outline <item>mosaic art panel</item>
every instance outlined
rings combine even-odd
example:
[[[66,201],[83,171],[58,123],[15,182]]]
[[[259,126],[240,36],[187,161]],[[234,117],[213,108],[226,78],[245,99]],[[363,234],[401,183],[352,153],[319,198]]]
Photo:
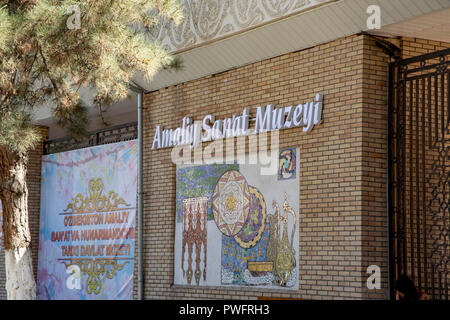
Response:
[[[228,164],[208,166],[178,166],[177,171],[177,219],[175,235],[174,284],[205,286],[232,286],[294,289],[298,288],[299,220],[300,211],[299,196],[300,189],[299,168],[299,150],[295,148],[280,150],[278,168],[283,169],[270,176],[261,175],[260,165],[242,164]],[[178,205],[181,201],[184,205],[180,214]],[[203,219],[206,210],[206,221],[204,224],[198,220]],[[193,216],[199,228],[194,230]],[[186,208],[187,203],[196,203],[195,209],[190,205]]]

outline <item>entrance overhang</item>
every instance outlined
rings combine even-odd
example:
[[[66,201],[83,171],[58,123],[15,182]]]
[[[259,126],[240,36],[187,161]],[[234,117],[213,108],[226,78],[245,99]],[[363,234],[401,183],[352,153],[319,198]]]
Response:
[[[193,45],[175,49],[171,52],[182,59],[184,68],[178,72],[162,70],[150,81],[146,81],[139,75],[135,77],[135,82],[148,91],[152,91],[190,81],[256,62],[312,47],[364,31],[368,31],[367,22],[370,15],[366,11],[370,5],[379,5],[381,14],[381,29],[373,33],[388,35],[406,35],[415,33],[406,33],[401,30],[415,23],[414,20],[425,23],[433,21],[436,16],[443,22],[450,12],[450,0],[336,0],[324,1],[316,0],[314,6],[307,7],[303,10],[288,14],[259,25],[241,29],[236,32],[202,42],[198,41]],[[107,113],[103,114],[111,125],[116,125],[137,120],[136,106],[137,102],[136,94],[130,92],[130,99],[110,106]],[[38,111],[35,115],[36,123],[50,127],[49,135],[51,139],[60,137],[64,135],[64,131],[56,128],[50,111],[51,105]],[[90,107],[90,116],[92,123],[88,130],[96,130],[103,126],[102,118],[97,107]],[[434,27],[433,39],[437,39],[439,28],[445,28],[445,23]],[[89,105],[89,94],[86,94],[85,103]],[[416,30],[415,34],[419,36],[421,30]]]

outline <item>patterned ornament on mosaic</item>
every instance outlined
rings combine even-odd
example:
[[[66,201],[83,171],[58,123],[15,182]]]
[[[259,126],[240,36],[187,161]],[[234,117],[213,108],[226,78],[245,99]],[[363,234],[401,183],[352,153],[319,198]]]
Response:
[[[207,218],[206,214],[208,197],[201,197],[199,198],[183,199],[183,231],[182,254],[182,263],[181,267],[183,272],[183,278],[186,278],[188,284],[191,284],[193,276],[197,285],[199,285],[202,274],[203,276],[203,280],[206,281],[207,257]],[[195,249],[195,271],[193,265],[193,259],[194,247]],[[186,247],[187,249],[187,268],[185,268],[185,261]],[[203,250],[203,259],[201,258],[202,248]],[[203,264],[203,270],[201,267]]]

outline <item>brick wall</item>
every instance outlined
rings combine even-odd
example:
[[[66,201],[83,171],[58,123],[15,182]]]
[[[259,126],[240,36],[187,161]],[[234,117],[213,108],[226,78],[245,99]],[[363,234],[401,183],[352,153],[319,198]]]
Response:
[[[375,46],[375,41],[371,39],[364,42],[363,81],[363,99],[361,139],[362,137],[361,188],[360,192],[361,204],[362,259],[361,263],[362,271],[362,283],[360,287],[364,288],[362,299],[388,299],[388,225],[386,187],[387,189],[387,159],[388,137],[387,127],[388,107],[387,93],[388,89],[388,69],[389,57]],[[378,266],[381,271],[381,290],[368,290],[366,283],[368,275],[367,270],[368,266]]]
[[[144,99],[144,244],[145,299],[178,298],[247,298],[270,297],[312,299],[366,298],[369,294],[366,289],[366,265],[379,264],[383,271],[383,288],[370,297],[385,297],[387,292],[387,228],[385,185],[386,174],[387,58],[375,44],[364,36],[355,35],[309,49],[288,54],[147,94]],[[300,150],[300,198],[299,291],[289,291],[220,287],[196,287],[173,285],[175,189],[175,168],[170,159],[170,149],[150,150],[156,125],[171,128],[178,126],[184,116],[193,116],[195,121],[211,113],[221,119],[240,113],[244,107],[251,107],[253,116],[257,106],[271,104],[283,106],[310,100],[317,93],[324,93],[323,125],[316,126],[310,134],[304,134],[298,128],[280,131],[280,147],[298,146]]]
[[[429,53],[450,48],[450,43],[440,42],[431,40],[423,39],[402,37],[400,44],[402,51],[402,58],[404,59],[412,57],[418,56]]]
[[[355,35],[309,49],[284,55],[147,94],[144,99],[144,147],[144,299],[213,298],[218,299],[271,297],[313,299],[387,298],[387,219],[386,215],[387,81],[387,57],[370,38]],[[170,160],[170,149],[150,150],[156,125],[172,128],[178,126],[184,116],[193,116],[195,120],[214,113],[219,120],[241,112],[243,107],[251,107],[253,116],[257,106],[272,103],[281,107],[309,100],[318,92],[325,94],[323,122],[307,135],[297,128],[280,132],[280,147],[300,146],[300,196],[299,290],[295,292],[246,288],[208,287],[197,287],[173,285],[173,266],[175,211],[175,167]],[[30,223],[34,269],[36,276],[39,226],[40,175],[42,148],[30,154],[28,173]],[[400,42],[404,58],[448,48],[450,44],[418,39],[402,38]],[[373,291],[366,290],[367,265],[380,265],[382,273],[382,289]],[[4,287],[4,262],[0,262],[0,299],[6,299]],[[137,275],[135,281],[135,295],[137,288]]]
[[[29,160],[27,176],[27,180],[29,196],[28,203],[30,232],[32,241],[31,243],[31,247],[33,263],[33,269],[35,280],[37,275],[39,240],[40,212],[40,198],[41,194],[40,190],[41,182],[41,173],[43,149],[43,144],[39,144],[29,155]],[[48,131],[47,128],[41,127],[39,130],[45,141],[47,138]]]

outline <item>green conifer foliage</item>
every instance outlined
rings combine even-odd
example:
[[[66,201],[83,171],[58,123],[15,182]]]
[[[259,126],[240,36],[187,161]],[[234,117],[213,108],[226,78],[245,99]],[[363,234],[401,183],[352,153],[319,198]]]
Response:
[[[16,0],[0,1],[0,199],[3,209],[4,248],[7,256],[7,287],[9,299],[33,299],[34,282],[31,268],[14,269],[21,265],[31,266],[31,260],[19,262],[18,257],[28,257],[27,251],[30,244],[28,221],[26,174],[27,152],[36,145],[40,138],[32,123],[32,115],[37,108],[50,107],[58,124],[67,128],[73,137],[83,135],[87,121],[86,105],[80,98],[80,90],[86,90],[93,93],[93,103],[105,106],[128,97],[129,85],[137,74],[150,81],[161,68],[177,68],[179,63],[157,43],[151,41],[142,30],[147,30],[163,19],[170,19],[177,23],[181,22],[183,15],[181,4],[176,0]],[[30,269],[31,276],[24,275],[24,269]]]

